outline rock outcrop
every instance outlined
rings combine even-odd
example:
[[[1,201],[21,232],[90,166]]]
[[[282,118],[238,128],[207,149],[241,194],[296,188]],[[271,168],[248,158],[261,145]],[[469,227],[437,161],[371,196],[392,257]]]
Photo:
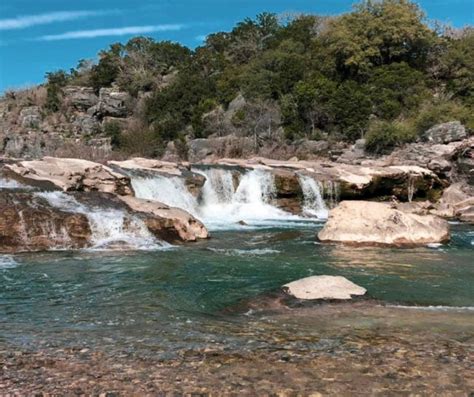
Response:
[[[89,246],[91,235],[91,230],[86,215],[61,210],[50,205],[44,200],[28,193],[0,192],[0,253],[7,253],[29,251],[38,251],[61,248],[66,249],[77,249]]]
[[[298,299],[307,300],[347,300],[351,299],[355,296],[364,296],[367,290],[355,284],[344,277],[340,276],[324,276],[313,276],[294,281],[284,285],[282,288],[288,294]]]
[[[100,164],[85,160],[64,158],[45,157],[41,160],[28,161],[24,161],[4,166],[11,176],[18,181],[45,189],[57,189],[65,191],[98,191],[126,195],[132,194],[130,179],[126,176],[115,172],[108,167]]]
[[[386,203],[359,201],[344,201],[330,212],[328,221],[324,227],[318,234],[319,240],[323,242],[334,242],[357,245],[409,246],[422,245],[433,243],[446,243],[450,238],[448,222],[440,218],[432,215],[418,215],[413,213],[403,212]]]
[[[202,223],[184,210],[177,208],[173,208],[161,203],[155,201],[147,200],[129,196],[121,196],[121,200],[134,211],[146,214],[144,221],[150,231],[156,236],[166,241],[172,242],[177,240],[188,241],[195,241],[199,239],[205,239],[209,237],[208,231]]]
[[[309,176],[322,183],[326,195],[335,194],[333,190],[336,185],[338,199],[365,199],[385,196],[389,197],[394,196],[405,201],[415,198],[437,198],[432,196],[441,191],[445,184],[438,178],[436,174],[428,169],[414,165],[385,166],[379,165],[358,165],[342,164],[326,161],[283,161],[260,158],[255,158],[247,160],[237,159],[224,159],[212,162],[224,166],[232,166],[244,169],[262,169],[277,175],[282,186],[292,186],[296,189],[292,192],[295,197],[301,195],[301,191],[296,181],[299,173]],[[285,194],[289,193],[285,187]],[[284,181],[285,175],[288,180]]]

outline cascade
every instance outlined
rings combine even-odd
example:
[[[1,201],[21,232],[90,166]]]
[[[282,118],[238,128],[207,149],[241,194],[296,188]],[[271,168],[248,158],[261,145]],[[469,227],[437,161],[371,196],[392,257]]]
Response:
[[[201,173],[207,178],[203,188],[202,198],[198,211],[199,216],[210,228],[224,228],[241,221],[247,224],[261,225],[273,221],[279,221],[291,219],[296,219],[296,217],[272,205],[275,189],[274,178],[271,173],[261,170],[253,170],[242,174],[238,185],[235,190],[232,172],[228,170],[214,168],[196,171]]]
[[[196,216],[196,213],[198,205],[196,198],[189,192],[181,178],[175,177],[170,178],[159,175],[147,178],[139,177],[131,177],[131,181],[136,197],[151,200],[159,201],[171,207],[175,207],[183,209]]]
[[[409,202],[412,202],[416,189],[415,184],[415,177],[411,175],[409,175],[407,183],[407,197]]]
[[[153,249],[167,246],[167,244],[158,240],[151,234],[142,220],[121,210],[115,209],[105,209],[87,206],[77,201],[74,197],[61,192],[45,192],[35,193],[36,196],[44,198],[52,206],[64,210],[83,214],[87,216],[91,229],[94,248],[108,248],[125,244],[126,246],[138,249]]]
[[[338,182],[332,181],[325,181],[323,182],[324,196],[327,200],[326,200],[329,205],[329,208],[334,208],[339,203],[340,191],[340,186]]]
[[[302,189],[304,198],[303,207],[303,212],[305,215],[314,216],[321,219],[327,219],[328,213],[328,209],[323,199],[322,188],[321,183],[310,177],[305,175],[300,174],[299,177],[300,185]]]

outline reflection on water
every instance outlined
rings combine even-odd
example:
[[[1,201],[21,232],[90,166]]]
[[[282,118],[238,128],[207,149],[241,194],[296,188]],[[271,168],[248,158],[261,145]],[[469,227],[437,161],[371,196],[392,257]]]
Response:
[[[55,252],[0,257],[0,342],[35,348],[50,346],[89,346],[169,356],[183,349],[205,348],[210,345],[230,350],[280,349],[283,343],[286,349],[304,350],[326,348],[359,330],[382,330],[393,335],[413,330],[435,333],[440,332],[454,338],[463,333],[473,334],[474,325],[470,308],[474,307],[474,266],[472,260],[472,230],[464,226],[454,226],[454,238],[450,244],[439,249],[427,248],[400,249],[360,248],[315,244],[315,229],[306,226],[296,229],[244,230],[213,233],[212,240],[157,252]],[[316,307],[286,308],[277,302],[270,302],[269,310],[257,310],[266,295],[289,281],[317,274],[335,274],[344,276],[366,288],[373,301],[339,305],[320,305]],[[416,310],[386,306],[409,305],[463,307],[468,309],[450,310],[444,309]]]

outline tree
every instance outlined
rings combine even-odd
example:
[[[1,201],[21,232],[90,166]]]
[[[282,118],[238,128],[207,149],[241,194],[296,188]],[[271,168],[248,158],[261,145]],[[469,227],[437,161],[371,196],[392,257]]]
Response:
[[[354,76],[367,74],[372,67],[389,64],[393,62],[406,62],[412,66],[422,68],[425,64],[429,49],[435,39],[435,35],[424,23],[424,15],[416,3],[405,0],[389,0],[375,1],[367,0],[355,6],[355,11],[332,20],[328,29],[325,33],[325,39],[340,71],[346,75]]]
[[[60,95],[62,87],[66,86],[69,80],[70,80],[70,76],[63,70],[58,70],[60,71],[46,73],[46,77],[47,81],[46,85],[47,91],[46,103],[45,105],[46,109],[52,112],[56,112],[59,111],[61,103]]]

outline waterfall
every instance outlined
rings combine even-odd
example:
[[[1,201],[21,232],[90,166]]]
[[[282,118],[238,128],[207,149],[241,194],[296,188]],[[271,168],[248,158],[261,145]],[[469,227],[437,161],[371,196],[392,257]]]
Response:
[[[329,204],[329,208],[333,208],[336,207],[340,200],[339,201],[340,195],[340,186],[338,182],[330,181],[324,181],[323,183],[324,195],[328,204]]]
[[[139,177],[131,177],[131,181],[136,197],[151,200],[159,201],[171,207],[175,207],[183,209],[196,216],[198,204],[196,199],[187,189],[182,178],[174,177],[169,178],[161,175],[155,175],[157,176],[147,178]]]
[[[272,205],[275,192],[274,176],[270,173],[262,170],[252,170],[242,174],[238,185],[235,189],[232,171],[221,169],[212,168],[197,171],[203,174],[206,178],[202,193],[202,198],[198,211],[198,215],[209,228],[214,229],[228,228],[240,222],[250,225],[267,225],[285,220],[295,220],[296,217]]]
[[[303,207],[303,214],[319,218],[320,219],[327,219],[328,213],[328,209],[323,199],[322,189],[324,189],[320,183],[311,177],[304,175],[300,174],[299,177],[300,185],[302,189],[304,198]]]
[[[88,219],[92,234],[93,248],[99,249],[104,248],[119,248],[124,245],[128,248],[143,249],[154,249],[169,246],[165,243],[157,240],[151,233],[141,219],[122,210],[117,209],[90,207],[78,202],[74,197],[62,192],[44,192],[36,193],[35,195],[44,199],[52,206],[63,210],[86,215]]]
[[[415,177],[410,174],[408,177],[407,186],[407,197],[409,202],[412,202],[416,189],[415,185],[415,181],[416,177]]]
[[[250,225],[264,225],[272,222],[298,218],[272,205],[272,201],[275,192],[275,188],[273,175],[269,172],[258,170],[249,171],[242,174],[237,188],[234,187],[233,171],[220,168],[210,168],[208,169],[193,169],[193,171],[202,175],[206,178],[199,200],[192,196],[186,187],[182,178],[175,177],[169,178],[160,175],[150,178],[132,177],[132,185],[137,197],[159,201],[170,206],[181,208],[189,212],[199,219],[210,229],[224,229],[233,228],[240,222]]]

